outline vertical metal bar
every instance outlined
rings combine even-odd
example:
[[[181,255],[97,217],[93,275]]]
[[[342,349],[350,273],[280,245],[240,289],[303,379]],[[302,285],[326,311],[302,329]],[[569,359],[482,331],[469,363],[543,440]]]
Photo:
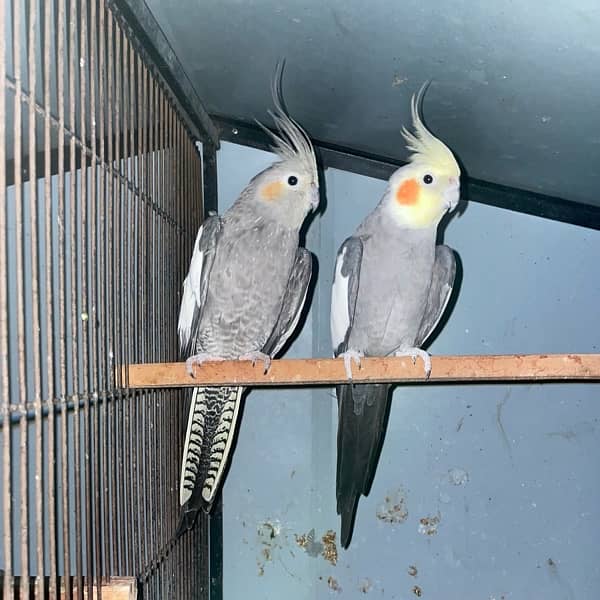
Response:
[[[118,284],[118,278],[114,275],[120,272],[121,240],[122,236],[121,223],[122,191],[121,174],[121,96],[123,83],[120,70],[125,44],[123,33],[118,23],[115,20],[115,59],[113,63],[115,75],[114,104],[114,163],[115,167],[113,200],[111,217],[112,229],[110,240],[110,248],[112,264],[110,287],[111,291],[109,295],[110,301],[111,326],[110,335],[112,339],[112,344],[118,355],[121,350],[116,350],[122,343],[119,326],[120,320],[120,292]],[[131,574],[131,566],[128,549],[131,544],[131,539],[127,532],[126,526],[129,522],[128,512],[125,503],[128,499],[124,491],[126,480],[123,464],[127,459],[127,454],[123,440],[128,431],[128,424],[123,421],[123,394],[119,392],[117,404],[118,409],[119,453],[117,482],[119,491],[121,518],[120,542],[124,573]]]
[[[174,141],[172,153],[171,176],[173,178],[171,200],[175,211],[177,227],[181,227],[185,218],[183,197],[179,194],[177,173],[178,167],[177,163],[178,159],[177,153],[178,147],[178,142],[175,129],[175,116],[173,111],[171,110],[170,128],[174,130]],[[183,570],[186,559],[188,538],[190,536],[186,535],[180,540],[179,547],[179,569]],[[181,581],[180,590],[181,595],[187,596],[186,581]],[[181,462],[181,444],[178,454],[178,461]],[[179,436],[182,430],[178,427]],[[182,246],[181,242],[177,245]]]
[[[163,89],[158,85],[157,92],[157,116],[156,120],[157,128],[157,144],[159,161],[158,165],[157,194],[156,193],[160,208],[168,214],[169,205],[166,190],[165,172],[167,161],[167,155],[165,133],[165,119],[166,105]],[[171,442],[167,436],[167,441],[165,446],[166,450],[164,457],[167,467],[164,474],[164,492],[168,497],[171,484],[171,473],[169,467],[169,461],[171,454]],[[160,579],[159,584],[160,594],[165,597],[168,592],[169,571],[168,562],[162,568],[163,575]],[[166,527],[167,533],[166,540],[170,540],[171,524],[167,522]],[[160,253],[161,259],[161,264],[164,264],[165,258],[165,249],[161,249]],[[164,427],[168,427],[168,419],[164,419],[162,425]],[[165,273],[165,278],[168,279],[169,275],[168,269],[160,272]],[[165,223],[165,219],[161,219],[161,223]],[[163,337],[162,344],[166,343]],[[168,402],[166,408],[168,412]],[[168,560],[170,562],[171,554]]]
[[[102,566],[102,519],[101,514],[99,430],[100,406],[105,396],[104,390],[99,381],[99,342],[97,338],[97,328],[99,320],[99,309],[97,291],[98,258],[97,245],[97,219],[99,210],[98,191],[97,130],[96,107],[96,82],[102,77],[97,68],[97,0],[91,0],[89,6],[89,52],[90,144],[91,148],[90,173],[90,188],[88,230],[88,245],[89,259],[87,276],[88,284],[89,312],[91,319],[88,339],[89,343],[90,377],[90,390],[94,395],[95,401],[88,416],[90,434],[89,438],[91,461],[90,485],[88,489],[89,499],[88,521],[91,525],[91,534],[88,540],[88,551],[93,548],[93,569],[97,586],[97,597],[101,600],[102,592],[101,584]]]
[[[37,74],[36,70],[37,64],[36,50],[37,2],[31,2],[29,6],[29,26],[27,51],[29,70],[29,120],[28,124],[29,134],[29,226],[31,261],[31,307],[32,335],[29,341],[33,357],[33,388],[35,465],[34,470],[35,492],[35,529],[37,549],[36,554],[36,571],[34,596],[37,600],[44,592],[44,536],[42,482],[42,418],[40,338],[40,293],[38,231],[39,225],[37,199],[36,142],[36,117],[35,110]]]
[[[208,216],[208,211],[218,211],[217,198],[218,194],[216,172],[216,150],[214,146],[208,142],[203,143],[203,203],[204,217]]]
[[[19,392],[21,412],[20,431],[20,484],[21,504],[20,509],[21,531],[20,545],[21,553],[21,567],[20,590],[22,596],[29,598],[28,521],[27,423],[25,416],[25,407],[27,399],[27,384],[25,370],[24,281],[23,232],[23,194],[21,158],[22,150],[21,140],[22,120],[21,104],[22,98],[21,65],[21,4],[16,2],[13,8],[13,52],[15,87],[14,112],[14,184],[16,223],[16,265],[17,281],[16,285],[17,305],[17,324],[19,379]]]
[[[135,244],[135,283],[136,299],[134,315],[134,328],[138,333],[135,337],[135,355],[137,359],[146,360],[145,347],[146,329],[143,323],[145,312],[145,276],[143,242],[145,233],[144,220],[145,220],[143,194],[144,163],[143,151],[142,116],[145,110],[145,92],[142,88],[142,67],[140,57],[136,55],[135,63],[137,87],[140,93],[136,94],[137,106],[137,156],[135,176],[135,210],[137,226]],[[142,405],[142,415],[141,424],[143,431],[143,456],[144,504],[144,563],[147,569],[152,558],[152,548],[154,548],[149,529],[149,516],[151,509],[151,500],[152,482],[150,478],[150,468],[151,460],[149,455],[150,445],[148,428],[149,424],[147,408],[148,398],[148,392],[141,392],[139,398]],[[133,61],[131,65],[133,71]]]
[[[175,125],[177,133],[177,144],[176,173],[177,183],[176,188],[178,201],[180,205],[181,224],[185,223],[188,210],[188,205],[186,201],[185,186],[184,169],[182,153],[183,145],[182,127],[179,119],[179,115],[175,112]],[[188,532],[184,539],[184,562],[186,571],[190,568],[190,552],[191,536]],[[185,580],[185,597],[191,598],[191,576]]]
[[[128,37],[124,35],[123,44],[123,112],[124,174],[126,182],[123,198],[123,210],[121,220],[123,231],[130,232],[124,238],[119,240],[120,263],[119,274],[119,288],[125,291],[121,294],[119,307],[121,336],[119,346],[120,364],[128,364],[130,359],[130,305],[134,300],[135,294],[131,279],[131,240],[135,233],[135,229],[127,227],[131,217],[134,197],[131,190],[133,183],[133,169],[135,158],[133,117],[134,86],[130,78],[129,60],[133,53]],[[132,486],[133,490],[131,510],[137,512],[131,512],[134,573],[142,571],[144,566],[141,557],[142,546],[140,537],[139,476],[137,465],[139,451],[137,447],[133,453]],[[136,414],[138,391],[128,390],[128,407],[130,407],[130,424],[135,431],[137,445],[140,425]],[[120,385],[126,385],[125,381]]]
[[[170,206],[168,200],[168,194],[166,186],[167,179],[165,173],[167,168],[166,109],[166,99],[164,91],[161,86],[157,86],[157,156],[159,160],[157,167],[157,195],[160,199],[160,204],[167,218],[164,222],[166,232],[170,232]],[[166,406],[167,416],[165,420],[166,428],[166,451],[165,462],[166,466],[165,479],[165,491],[167,502],[170,495],[170,491],[172,483],[171,472],[172,439],[169,434],[170,425],[168,415],[172,407],[168,397],[171,393],[167,390]],[[162,272],[166,278],[165,284],[167,288],[173,290],[170,286],[172,274],[172,269],[163,267],[168,259],[168,247],[160,253],[163,264]],[[172,523],[169,518],[170,512],[162,518],[166,519],[165,541],[169,544],[173,533]],[[167,564],[167,580],[170,571]],[[167,338],[163,338],[161,343],[165,344]],[[168,562],[172,560],[171,555]]]
[[[158,321],[161,327],[156,346],[156,359],[163,360],[164,356],[162,350],[167,343],[168,338],[165,329],[169,325],[164,311],[165,305],[164,295],[168,285],[168,271],[165,267],[167,249],[164,242],[164,236],[167,230],[167,223],[164,217],[164,198],[160,195],[158,187],[159,181],[159,135],[158,128],[160,103],[159,96],[159,86],[153,80],[152,100],[153,98],[152,139],[151,145],[153,153],[153,198],[158,210],[156,217],[157,228],[156,261],[158,275],[155,279],[157,286],[157,309]],[[168,447],[169,441],[166,437],[166,414],[168,398],[168,392],[161,389],[159,408],[159,423],[160,427],[158,444],[159,450],[159,502],[160,510],[159,515],[161,548],[165,553],[168,540],[166,533],[167,526],[166,519],[166,498],[168,491],[168,474],[164,449]],[[166,597],[165,582],[166,578],[165,561],[163,557],[161,568],[161,596]]]
[[[69,192],[70,204],[70,268],[71,290],[69,299],[71,304],[71,333],[72,345],[71,354],[72,376],[72,399],[74,404],[73,421],[74,479],[75,535],[75,579],[78,597],[83,600],[82,577],[82,535],[81,512],[80,457],[80,438],[79,379],[78,324],[79,320],[78,309],[78,271],[77,267],[78,253],[77,218],[78,214],[76,189],[76,152],[75,135],[72,133],[70,141],[70,188]],[[75,117],[76,99],[75,76],[77,65],[76,38],[77,13],[75,0],[71,0],[69,9],[69,122],[71,129],[75,131]]]
[[[106,4],[100,0],[98,11],[98,89],[99,157],[100,161],[99,178],[99,193],[97,239],[102,240],[98,253],[97,280],[97,298],[99,329],[103,342],[107,345],[107,329],[106,324],[107,316],[105,287],[107,278],[106,248],[107,242],[106,238],[107,220],[106,206],[108,199],[107,186],[112,174],[106,175],[105,111],[108,107],[106,99],[106,47],[105,43],[106,29]],[[101,461],[100,478],[98,485],[102,490],[103,534],[102,542],[102,562],[101,573],[105,576],[111,573],[110,552],[112,545],[111,528],[112,522],[110,508],[110,489],[107,428],[108,404],[111,392],[109,368],[105,348],[99,348],[97,359],[101,376],[99,386],[103,389],[98,440],[99,447],[98,452]]]
[[[114,189],[116,182],[113,170],[114,162],[113,139],[113,82],[115,71],[115,63],[119,59],[114,54],[114,44],[113,31],[114,17],[107,8],[107,34],[106,43],[108,51],[107,60],[107,135],[108,145],[107,164],[109,168],[107,175],[107,186],[104,231],[104,245],[103,249],[105,269],[104,292],[106,325],[104,329],[105,340],[109,340],[112,336],[112,321],[114,317],[112,302],[112,279],[111,275],[114,271],[113,259],[111,245],[113,223],[112,219],[114,199]],[[112,517],[110,521],[110,546],[112,550],[110,568],[110,572],[122,574],[121,549],[119,534],[120,516],[118,502],[117,486],[118,478],[118,461],[116,437],[116,427],[117,417],[116,412],[117,394],[111,394],[106,427],[106,434],[107,460],[109,467],[110,495],[110,513]],[[111,455],[108,460],[108,451]]]
[[[8,312],[7,283],[8,279],[6,237],[7,230],[6,215],[7,205],[6,172],[6,49],[5,41],[8,35],[8,24],[6,20],[6,12],[3,7],[0,11],[0,231],[2,235],[0,243],[0,410],[2,421],[2,459],[3,463],[2,482],[2,504],[4,539],[4,556],[5,560],[4,573],[3,600],[10,600],[13,596],[12,519],[11,492],[11,473],[13,468],[11,460],[11,439],[9,383],[8,348]]]
[[[124,485],[127,502],[127,528],[128,558],[130,572],[135,574],[135,548],[133,540],[135,527],[135,522],[133,496],[133,480],[131,440],[133,428],[133,422],[131,418],[131,406],[136,394],[127,389],[126,403],[124,407],[125,415],[125,432],[124,445],[126,459],[124,477]],[[123,210],[122,215],[119,220],[122,225],[122,234],[119,240],[120,264],[119,269],[120,287],[127,292],[121,294],[119,306],[119,317],[120,329],[119,344],[121,348],[120,364],[124,363],[126,341],[127,341],[124,317],[129,297],[132,291],[125,276],[128,259],[125,253],[123,239],[127,234],[125,226],[129,214],[127,210]],[[123,35],[123,48],[130,47],[128,37]],[[127,139],[127,130],[123,126],[123,138]],[[124,196],[127,197],[127,187],[124,187]],[[125,107],[127,100],[124,95],[123,106]],[[123,56],[123,62],[126,62],[127,58]],[[127,153],[123,154],[127,161]]]
[[[46,264],[46,308],[45,312],[47,323],[46,369],[48,380],[48,456],[48,491],[49,535],[50,571],[49,592],[51,597],[56,596],[57,586],[56,517],[56,498],[55,481],[56,473],[55,450],[55,404],[53,399],[59,395],[55,392],[54,379],[54,364],[56,356],[54,352],[53,286],[54,275],[56,268],[53,256],[52,229],[51,128],[50,114],[51,108],[51,78],[50,53],[52,4],[46,1],[44,16],[44,105],[45,109],[44,120],[44,184],[46,213],[45,218]],[[40,455],[40,462],[44,459]]]
[[[166,99],[163,89],[159,88],[160,109],[159,122],[160,133],[159,152],[160,159],[159,174],[159,195],[162,199],[163,206],[166,213],[169,217],[169,231],[173,230],[172,221],[172,207],[169,201],[167,185],[167,178],[166,174],[167,164],[166,113]],[[167,434],[168,438],[167,447],[167,480],[169,484],[167,487],[169,500],[172,497],[171,490],[173,484],[172,471],[172,447],[174,438],[171,437],[170,424],[170,418],[172,414],[172,404],[169,400],[167,407],[169,413]],[[174,534],[173,519],[170,501],[168,507],[167,521],[168,527],[167,532],[169,541]],[[168,286],[172,281],[172,269],[168,268],[166,272],[169,281]],[[170,287],[171,291],[178,288]],[[173,236],[169,241],[173,241]]]
[[[40,294],[38,232],[39,225],[37,199],[36,144],[36,90],[37,76],[36,37],[38,1],[34,1],[29,4],[28,61],[29,99],[28,114],[29,194],[30,239],[31,267],[31,306],[32,332],[31,343],[33,362],[33,387],[35,464],[34,468],[35,494],[36,565],[36,583],[34,593],[36,600],[43,595],[43,578],[44,558],[43,527],[42,430],[40,332],[40,311],[39,298]]]
[[[77,490],[82,496],[80,504],[81,516],[85,515],[85,545],[81,547],[85,554],[87,592],[89,597],[93,597],[93,554],[94,550],[92,526],[93,518],[91,480],[90,415],[91,410],[90,399],[91,388],[88,355],[88,330],[93,313],[88,299],[88,248],[87,239],[89,218],[88,213],[88,190],[87,186],[88,174],[87,155],[85,146],[87,141],[87,110],[88,106],[87,89],[87,76],[89,72],[87,12],[87,2],[81,2],[79,7],[80,11],[79,28],[79,93],[80,113],[79,117],[80,129],[79,134],[82,142],[80,176],[80,195],[78,199],[80,210],[78,245],[80,249],[80,274],[79,283],[80,287],[81,325],[81,340],[78,348],[81,354],[80,365],[80,373],[81,391],[83,395],[83,434],[80,440],[83,452],[83,488]]]
[[[153,208],[150,185],[150,160],[148,144],[150,104],[149,99],[148,68],[140,61],[142,67],[141,71],[142,83],[142,126],[139,133],[141,138],[142,172],[140,193],[143,212],[142,228],[140,232],[141,258],[143,282],[143,306],[141,314],[142,322],[153,322],[154,310],[154,288],[156,284],[156,276],[147,276],[153,267],[155,250],[153,246]],[[157,465],[157,444],[156,431],[158,426],[155,410],[156,395],[153,391],[149,391],[146,396],[149,424],[149,446],[147,452],[149,463],[149,493],[150,541],[154,562],[159,545],[156,522],[157,516],[157,494],[158,490]],[[145,360],[152,360],[154,328],[144,328],[144,354]],[[153,573],[154,582],[157,586],[157,569]]]
[[[137,203],[138,199],[137,180],[139,153],[136,153],[136,106],[139,111],[137,100],[139,96],[137,92],[139,84],[136,78],[135,63],[135,58],[132,46],[126,36],[125,43],[128,50],[127,56],[124,62],[125,79],[128,83],[128,126],[129,140],[128,187],[127,194],[128,200],[127,213],[128,225],[130,233],[127,237],[126,255],[125,260],[126,303],[125,307],[126,319],[125,327],[126,337],[124,362],[128,364],[135,359],[139,358],[136,325],[137,308],[139,303],[139,289],[137,277],[137,238],[138,234]],[[133,401],[140,401],[142,392],[128,392]],[[147,556],[147,540],[142,544],[140,536],[137,541],[144,549],[145,556]],[[142,509],[138,506],[139,516],[137,522],[141,523]],[[138,477],[145,481],[142,468]],[[142,452],[145,453],[146,446],[142,444]],[[143,565],[148,564],[144,558]],[[128,386],[127,379],[124,386]]]
[[[180,139],[179,153],[180,157],[177,161],[177,174],[179,181],[179,193],[181,208],[181,223],[184,230],[183,239],[187,241],[187,230],[191,224],[192,212],[187,191],[187,185],[184,160],[181,155],[184,151],[185,135],[185,131],[182,124],[178,118],[178,128]],[[186,570],[191,570],[192,565],[191,562],[193,538],[195,527],[194,530],[187,535],[185,541],[185,558]],[[193,598],[193,577],[188,577],[186,583],[186,597]],[[186,242],[183,246],[187,246]],[[189,262],[189,255],[187,259]]]
[[[128,189],[129,209],[129,226],[131,230],[131,235],[127,237],[127,307],[127,341],[125,345],[125,362],[128,366],[132,361],[134,356],[138,358],[137,349],[137,340],[135,336],[135,319],[138,302],[138,289],[133,284],[137,284],[135,267],[135,254],[134,241],[137,234],[135,204],[137,196],[136,180],[137,164],[135,135],[136,127],[135,103],[137,98],[136,89],[133,85],[135,81],[135,65],[133,52],[127,37],[125,41],[129,50],[128,59],[124,61],[125,78],[128,82],[129,96],[128,95],[129,107],[128,130],[129,134],[129,152],[130,156],[128,176],[129,182]],[[126,376],[125,386],[128,387],[128,380]]]
[[[71,600],[70,576],[71,572],[70,537],[70,522],[68,474],[68,448],[67,379],[67,347],[66,286],[65,253],[66,246],[65,225],[65,159],[64,152],[65,130],[65,82],[64,78],[65,46],[65,5],[64,0],[58,0],[58,12],[56,24],[57,46],[57,72],[58,144],[58,204],[57,208],[58,230],[58,279],[59,301],[59,346],[61,418],[61,488],[62,492],[61,505],[62,528],[63,566],[63,576],[66,600]]]

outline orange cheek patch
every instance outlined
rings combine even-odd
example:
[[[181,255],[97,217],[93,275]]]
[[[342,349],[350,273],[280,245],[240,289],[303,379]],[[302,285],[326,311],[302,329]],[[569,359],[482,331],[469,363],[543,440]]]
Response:
[[[396,193],[396,200],[401,205],[413,205],[417,203],[419,192],[419,183],[414,179],[408,179],[400,185]]]
[[[277,181],[265,185],[262,189],[261,193],[263,198],[267,200],[275,200],[281,195],[283,188],[283,184]]]

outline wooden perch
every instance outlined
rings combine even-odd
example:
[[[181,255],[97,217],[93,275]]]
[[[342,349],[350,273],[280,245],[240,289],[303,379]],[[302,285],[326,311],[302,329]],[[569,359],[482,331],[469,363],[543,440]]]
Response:
[[[387,382],[410,383],[442,382],[576,381],[581,380],[600,381],[600,354],[558,354],[554,355],[535,355],[433,356],[431,376],[426,380],[421,359],[417,359],[416,364],[409,358],[364,358],[360,370],[353,363],[353,382]],[[273,386],[330,385],[348,382],[342,359],[284,359],[273,361],[267,374],[263,374],[262,362],[253,367],[249,361],[230,361],[207,363],[194,368],[195,378],[188,374],[184,363],[135,364],[123,369],[123,376],[131,388],[141,388],[237,385],[258,387]]]
[[[136,600],[138,596],[136,588],[135,579],[126,577],[112,577],[109,582],[104,582],[100,592],[95,582],[92,589],[92,594],[90,595],[87,582],[83,582],[82,588],[84,600],[97,600],[101,597],[107,600]],[[72,598],[78,598],[78,593],[76,585],[73,590]],[[63,588],[61,591],[61,600],[67,596]]]

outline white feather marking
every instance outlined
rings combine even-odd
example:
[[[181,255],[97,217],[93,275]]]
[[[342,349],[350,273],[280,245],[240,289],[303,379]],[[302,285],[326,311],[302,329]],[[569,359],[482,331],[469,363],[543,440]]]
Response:
[[[331,336],[334,352],[344,340],[349,327],[350,322],[348,300],[348,293],[349,277],[344,277],[341,272],[346,251],[345,247],[337,257],[331,300],[331,311],[330,322]]]
[[[189,342],[194,313],[200,302],[200,282],[201,282],[204,257],[199,248],[199,244],[204,226],[201,226],[198,231],[194,246],[189,270],[183,284],[183,290],[178,325],[178,330],[180,341],[180,347],[184,348]]]
[[[193,435],[194,424],[199,420],[194,418],[194,414],[197,409],[200,414],[204,413],[206,409],[204,397],[198,398],[198,389],[194,388],[192,399],[190,406],[186,436],[184,446],[183,457],[181,469],[180,484],[180,505],[184,505],[189,499],[192,493],[192,489],[184,486],[186,471],[190,469],[194,465],[188,461],[189,448],[190,442],[197,446],[202,444],[203,430],[199,437]],[[198,407],[196,405],[197,401],[201,403]]]
[[[231,431],[226,441],[223,453],[224,458],[219,461],[218,468],[214,478],[210,477],[205,480],[202,492],[202,496],[206,502],[212,502],[223,474],[234,438],[233,431],[237,422],[240,405],[241,404],[240,399],[244,388],[238,388],[233,413]],[[224,413],[221,416],[221,422],[218,427],[219,427],[223,421]]]

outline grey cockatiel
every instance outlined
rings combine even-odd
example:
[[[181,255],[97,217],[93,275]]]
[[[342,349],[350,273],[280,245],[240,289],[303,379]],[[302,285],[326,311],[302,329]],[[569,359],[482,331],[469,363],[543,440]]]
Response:
[[[299,232],[307,214],[319,205],[317,166],[313,147],[306,133],[286,114],[281,98],[281,66],[272,85],[276,111],[271,114],[279,132],[271,134],[279,160],[253,178],[230,209],[222,215],[207,218],[198,231],[188,275],[185,280],[178,327],[182,351],[188,355],[188,370],[206,361],[232,359],[263,361],[267,371],[272,356],[278,353],[297,325],[306,297],[312,271],[312,255],[299,246]],[[180,493],[182,516],[178,534],[192,526],[199,508],[209,511],[220,487],[238,422],[243,389],[239,387],[199,387],[194,389],[190,409],[181,470]]]
[[[344,241],[337,255],[332,292],[331,333],[335,356],[343,357],[349,379],[352,360],[359,365],[361,356],[409,355],[422,357],[428,375],[431,369],[429,355],[420,349],[439,321],[449,300],[455,275],[455,257],[449,247],[436,244],[437,227],[443,215],[456,207],[459,199],[459,167],[450,150],[427,130],[419,116],[420,94],[411,101],[414,135],[403,129],[403,134],[412,153],[409,164],[397,170],[390,178],[382,200],[360,225],[353,236]],[[341,543],[346,549],[350,543],[359,497],[370,492],[384,438],[391,401],[391,386],[386,384],[347,385],[337,386],[339,418],[336,491],[338,512],[341,516]]]

